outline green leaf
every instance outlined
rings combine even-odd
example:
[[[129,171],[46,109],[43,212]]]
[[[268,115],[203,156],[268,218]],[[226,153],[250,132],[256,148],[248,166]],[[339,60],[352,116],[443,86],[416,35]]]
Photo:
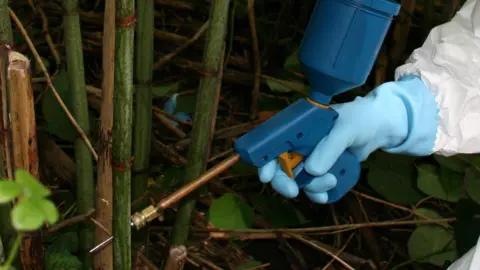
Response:
[[[177,97],[177,105],[175,111],[175,112],[194,113],[196,108],[196,96],[192,95],[180,95],[178,96]]]
[[[270,222],[271,222],[273,226],[278,228],[283,227],[294,226],[298,226],[306,223],[307,221],[302,213],[288,200],[283,197],[279,196],[265,195],[257,194],[251,195],[252,203],[258,212]]]
[[[254,260],[246,263],[235,268],[235,270],[246,270],[251,269],[255,267],[259,267],[262,266],[262,263]]]
[[[217,228],[230,229],[245,229],[250,228],[253,218],[253,209],[247,204],[241,201],[239,197],[231,193],[227,193],[219,198],[215,199],[208,211],[208,218],[211,223]]]
[[[415,210],[417,213],[429,218],[434,219],[440,219],[443,217],[440,215],[435,211],[431,209],[425,208],[419,208]],[[421,220],[421,218],[420,217],[416,217],[416,219]]]
[[[37,203],[39,203],[38,207],[41,208],[45,216],[46,221],[51,225],[55,224],[59,219],[59,213],[54,203],[51,201],[47,199],[42,199]]]
[[[284,64],[284,69],[298,72],[301,71],[301,67],[299,59],[299,50],[298,48],[290,55],[289,55]]]
[[[72,142],[74,141],[77,135],[75,128],[67,117],[65,113],[58,103],[50,87],[48,88],[42,100],[42,111],[47,123],[47,131],[53,134],[64,140]],[[54,83],[55,88],[68,109],[71,111],[71,94],[69,90],[69,83],[67,73],[65,70],[61,70],[55,80]]]
[[[391,154],[381,151],[377,151],[368,158],[367,163],[369,168],[367,176],[368,183],[376,192],[389,201],[399,204],[407,204],[416,203],[425,197],[416,187],[415,183],[416,179],[416,175],[414,163],[415,157]]]
[[[4,180],[0,181],[0,204],[7,203],[11,201],[15,198],[21,193],[22,189],[20,185],[19,185],[15,182],[7,180]]]
[[[440,219],[445,218],[439,214],[434,210],[427,208],[419,208],[415,210],[417,213],[422,215],[428,218],[433,219]],[[442,222],[437,224],[441,224],[447,226],[449,225],[448,222]],[[417,216],[415,216],[415,219],[420,220],[424,220],[424,219]],[[422,226],[425,224],[420,224],[417,226]],[[433,224],[432,226],[434,226]]]
[[[24,195],[28,198],[29,197],[46,197],[50,195],[51,193],[49,189],[44,186],[41,182],[33,177],[30,173],[26,171],[21,169],[17,169],[15,172],[15,181],[22,187]]]
[[[173,82],[175,83],[171,83],[163,85],[156,86],[152,87],[152,93],[154,97],[163,97],[169,94],[178,92],[180,88],[180,82]]]
[[[411,258],[419,262],[430,263],[442,267],[445,261],[452,261],[456,259],[455,242],[453,233],[441,227],[433,225],[421,225],[416,228],[410,236],[408,243],[408,252]]]
[[[301,92],[307,93],[310,91],[310,87],[300,82],[287,80],[281,80],[277,79],[273,80],[269,79],[265,79],[270,89],[275,92],[279,92],[288,93],[293,91],[294,90],[303,91]]]
[[[469,163],[468,162],[461,159],[457,156],[446,157],[444,156],[438,155],[434,155],[435,160],[441,165],[444,166],[453,171],[463,173],[469,167]]]
[[[456,202],[460,199],[461,193],[461,187],[463,183],[464,175],[460,173],[455,172],[445,167],[441,167],[439,170],[436,166],[429,164],[424,164],[417,167],[418,171],[418,188],[427,194],[433,197],[451,202]]]
[[[28,199],[21,199],[15,206],[11,213],[12,224],[15,229],[21,231],[32,231],[41,228],[45,219],[45,216],[42,210],[38,206],[36,200]]]
[[[70,253],[66,251],[61,251],[57,252],[52,252],[47,254],[46,258],[45,269],[48,270],[69,269],[67,270],[81,270],[83,266],[82,263],[77,257]]]

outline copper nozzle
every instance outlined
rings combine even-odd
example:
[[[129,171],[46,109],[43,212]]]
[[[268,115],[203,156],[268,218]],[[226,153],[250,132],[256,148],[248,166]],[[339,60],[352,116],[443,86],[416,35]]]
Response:
[[[160,215],[157,210],[157,208],[152,205],[151,205],[146,208],[140,212],[135,213],[131,218],[131,225],[136,227],[138,229],[137,230],[143,227],[149,222],[160,216]]]
[[[159,202],[156,207],[151,205],[139,213],[135,213],[131,218],[132,226],[136,226],[137,229],[139,229],[146,225],[149,222],[159,216],[158,212],[162,209],[166,209],[170,207],[170,206],[183,198],[202,185],[212,180],[218,175],[234,165],[234,164],[240,160],[240,156],[237,152],[231,156],[215,166],[200,176],[200,177],[179,189]]]

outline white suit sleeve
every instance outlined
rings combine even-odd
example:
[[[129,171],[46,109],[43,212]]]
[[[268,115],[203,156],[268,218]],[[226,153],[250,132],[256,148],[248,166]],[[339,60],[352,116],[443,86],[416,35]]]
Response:
[[[395,76],[397,80],[402,76],[411,74],[419,76],[427,86],[435,98],[439,112],[439,123],[437,129],[434,152],[447,156],[463,153],[467,154],[480,153],[480,0],[467,0],[451,21],[436,27],[432,30],[422,46],[414,51],[404,65],[397,68]],[[447,270],[480,270],[480,238],[476,245],[450,266]]]
[[[404,65],[397,68],[395,76],[396,80],[407,74],[417,75],[422,79],[434,96],[439,110],[439,121],[434,149],[435,153],[448,156],[460,153],[480,153],[480,1],[474,0],[467,0],[461,9],[456,14],[452,20],[433,29],[422,46],[414,51]]]

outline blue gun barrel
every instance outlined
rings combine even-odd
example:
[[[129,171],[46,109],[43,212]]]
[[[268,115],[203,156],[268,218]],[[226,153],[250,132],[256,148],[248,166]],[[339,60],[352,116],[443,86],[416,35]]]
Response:
[[[387,0],[317,0],[300,48],[299,58],[304,72],[312,88],[309,99],[300,99],[237,140],[234,147],[245,163],[260,167],[279,157],[295,160],[291,164],[295,166],[311,153],[320,140],[330,132],[339,114],[327,105],[333,96],[364,84],[370,72],[394,16],[399,13],[400,4]],[[360,175],[360,163],[354,155],[346,150],[329,171],[337,177],[337,186],[329,192],[329,203],[339,200],[356,184]],[[293,178],[301,188],[309,184],[315,178],[304,170],[293,177],[291,169],[282,167],[287,174]]]

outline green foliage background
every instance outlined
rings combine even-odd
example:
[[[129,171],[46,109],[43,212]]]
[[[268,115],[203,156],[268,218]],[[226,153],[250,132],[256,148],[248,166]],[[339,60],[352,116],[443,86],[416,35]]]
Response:
[[[403,206],[431,219],[456,218],[456,223],[420,224],[409,227],[408,239],[404,242],[409,260],[396,265],[393,269],[403,269],[414,262],[432,265],[441,268],[465,253],[475,244],[480,232],[480,223],[477,217],[480,209],[480,156],[474,155],[415,157],[388,154],[377,150],[364,164],[362,177],[355,190],[382,199],[398,206]],[[256,169],[240,162],[226,173],[230,176],[237,176],[238,180],[221,182],[230,189],[219,196],[215,195],[209,207],[201,206],[197,210],[206,212],[206,221],[216,227],[235,230],[258,228],[255,224],[255,218],[260,216],[270,228],[276,229],[297,227],[301,228],[332,225],[333,221],[323,206],[313,205],[303,197],[292,200],[286,199],[272,191],[270,187],[259,183]],[[261,49],[274,47],[275,55],[261,64],[268,77],[262,77],[262,94],[258,101],[261,112],[275,112],[284,108],[291,102],[308,93],[310,89],[307,81],[297,74],[302,72],[297,56],[303,29],[300,22],[303,18],[293,16],[283,19],[285,34],[276,38],[271,30],[277,23],[276,18],[283,12],[280,3],[256,0],[257,30]],[[57,216],[48,202],[43,201],[47,194],[44,189],[35,185],[30,179],[23,183],[0,181],[0,203],[9,201],[23,192],[35,189],[42,196],[34,198],[38,204],[26,200],[18,205],[13,214],[14,226],[18,229],[34,229],[46,221],[51,223],[58,219],[66,219],[75,215],[75,199],[72,190],[62,190],[56,199],[62,214]],[[174,94],[178,93],[176,112],[195,114],[196,95],[180,93],[196,86],[198,76],[192,79],[186,74],[163,70],[155,74],[159,78],[153,88],[154,99],[157,106]],[[69,147],[76,137],[76,132],[49,90],[37,105],[39,126],[44,129],[62,145],[65,152],[73,156]],[[74,226],[50,236],[47,241],[46,269],[82,269],[82,263],[77,256],[79,240]],[[417,3],[423,8],[410,15],[413,19],[412,33],[405,42],[407,49],[406,54],[421,45],[431,28],[448,20],[438,10],[449,3],[423,0]],[[161,165],[153,162],[149,190],[152,194],[165,195],[179,188],[183,180],[184,167],[164,160]],[[247,1],[235,0],[232,9],[232,17],[236,18],[230,26],[227,44],[228,55],[234,55],[235,50],[242,52],[251,49],[234,41],[236,35],[249,36],[245,23],[236,25],[248,16]],[[70,110],[71,93],[65,66],[61,66],[54,80],[55,87]],[[238,87],[225,84],[224,97],[235,105],[241,106],[246,92],[244,86]],[[335,99],[338,103],[349,100],[356,96],[365,94],[373,88],[375,75],[373,71],[367,84]],[[380,221],[398,218],[402,215],[386,207],[377,216],[376,207],[369,211],[371,221]],[[90,65],[86,70],[89,75],[89,83],[98,84],[98,78],[90,74],[98,71],[97,58],[87,54],[85,62]],[[205,9],[198,8],[194,13],[180,13],[179,17],[186,18],[183,23],[187,24],[196,17],[204,20]],[[350,221],[341,201],[335,205],[338,217],[344,224]],[[254,258],[235,269],[249,269],[262,264],[259,259]],[[29,33],[32,37],[43,38],[42,30],[30,23]],[[219,123],[230,113],[223,102],[220,108]],[[193,49],[179,57],[194,58],[202,54]],[[255,245],[254,241],[245,243],[231,240],[232,245],[246,247]],[[205,0],[183,0],[181,1],[205,7]],[[85,27],[83,34],[85,39],[94,40],[89,28]],[[17,47],[26,44],[21,36],[15,31]],[[50,20],[51,27],[61,25],[61,21],[52,16]],[[98,115],[93,108],[91,114],[91,123],[97,123]],[[387,52],[391,47],[392,39],[390,35],[384,45]],[[389,62],[387,79],[391,79],[394,66]],[[51,56],[42,60],[53,70]],[[82,6],[92,7],[94,1],[82,1]],[[168,52],[173,49],[162,43],[160,47]],[[61,44],[62,37],[57,35],[56,40]],[[38,75],[38,67],[34,69],[33,76]],[[420,219],[411,214],[407,219]],[[91,13],[101,12],[98,7]],[[89,40],[85,47],[93,46]],[[390,237],[394,238],[396,233],[389,233]],[[428,10],[438,11],[429,15]]]

